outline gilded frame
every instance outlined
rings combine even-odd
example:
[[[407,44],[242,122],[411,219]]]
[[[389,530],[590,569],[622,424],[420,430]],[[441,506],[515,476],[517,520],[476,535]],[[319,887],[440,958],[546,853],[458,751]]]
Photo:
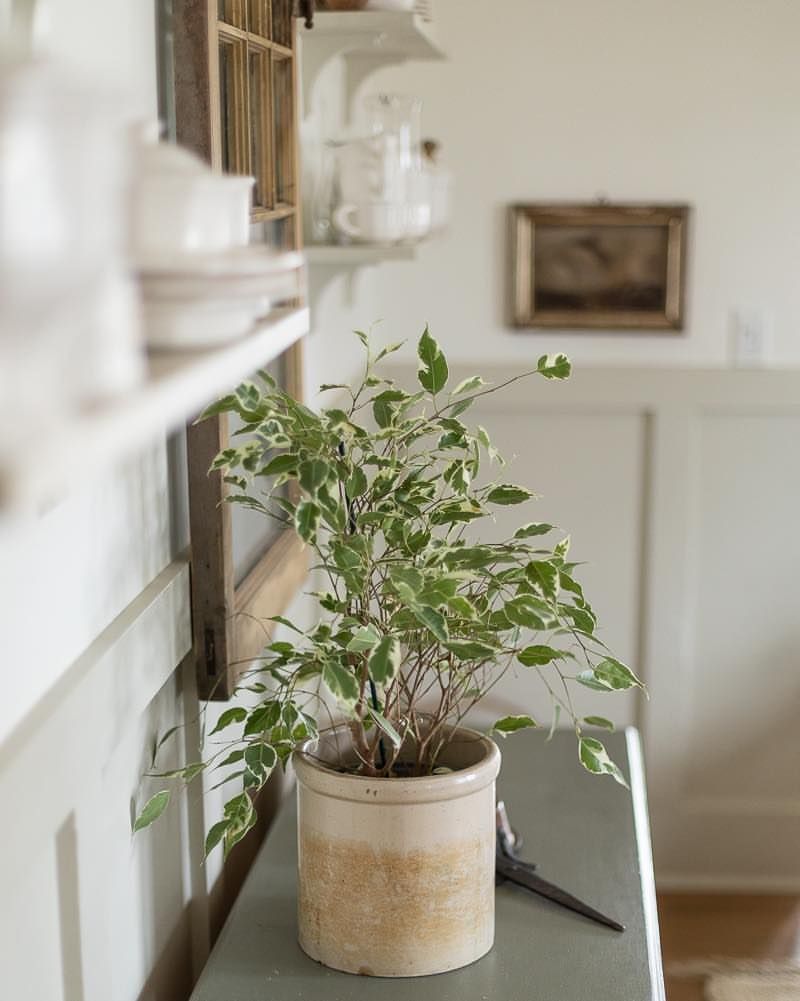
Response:
[[[510,210],[511,268],[511,325],[518,328],[562,328],[574,330],[633,330],[676,332],[683,329],[685,317],[686,249],[689,207],[681,204],[605,204],[530,203],[513,205]],[[537,229],[579,227],[585,231],[598,227],[643,227],[663,229],[666,240],[663,273],[659,277],[663,284],[663,303],[658,308],[549,308],[537,303],[536,267],[537,253]]]

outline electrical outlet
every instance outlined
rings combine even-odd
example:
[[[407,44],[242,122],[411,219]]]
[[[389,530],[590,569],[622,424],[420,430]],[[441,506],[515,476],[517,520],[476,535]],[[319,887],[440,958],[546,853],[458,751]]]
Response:
[[[772,317],[765,309],[753,307],[754,308],[738,308],[731,314],[731,361],[737,367],[764,367],[770,363],[772,352]]]

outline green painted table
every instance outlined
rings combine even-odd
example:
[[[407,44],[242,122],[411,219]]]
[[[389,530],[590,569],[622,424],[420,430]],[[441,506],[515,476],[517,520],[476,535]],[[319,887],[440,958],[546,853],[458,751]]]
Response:
[[[578,766],[574,734],[559,731],[549,744],[535,731],[518,734],[502,743],[503,763],[497,794],[506,800],[513,825],[524,837],[523,857],[538,862],[540,874],[622,921],[627,931],[618,934],[507,883],[497,888],[495,948],[471,967],[429,978],[396,980],[359,977],[330,971],[307,958],[296,944],[295,894],[296,828],[294,807],[287,805],[276,820],[222,932],[192,996],[192,1001],[457,1001],[663,1001],[664,994],[643,771],[637,732],[630,730],[606,737],[607,748],[631,781],[630,793],[608,778],[591,777]]]

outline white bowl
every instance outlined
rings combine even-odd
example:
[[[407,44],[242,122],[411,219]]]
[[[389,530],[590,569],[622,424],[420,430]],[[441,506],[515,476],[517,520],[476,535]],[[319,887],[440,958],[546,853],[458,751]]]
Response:
[[[143,306],[143,316],[146,341],[150,349],[177,350],[205,348],[227,343],[248,333],[258,317],[265,315],[269,310],[269,300],[263,297],[249,300],[183,301],[160,302],[144,301]]]

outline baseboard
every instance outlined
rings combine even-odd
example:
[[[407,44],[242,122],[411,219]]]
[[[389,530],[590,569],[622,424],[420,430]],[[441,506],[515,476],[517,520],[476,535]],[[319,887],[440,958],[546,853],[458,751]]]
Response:
[[[657,874],[656,879],[657,892],[682,893],[703,892],[784,895],[800,895],[800,877],[794,875],[790,877],[768,876],[709,875],[673,873]]]

